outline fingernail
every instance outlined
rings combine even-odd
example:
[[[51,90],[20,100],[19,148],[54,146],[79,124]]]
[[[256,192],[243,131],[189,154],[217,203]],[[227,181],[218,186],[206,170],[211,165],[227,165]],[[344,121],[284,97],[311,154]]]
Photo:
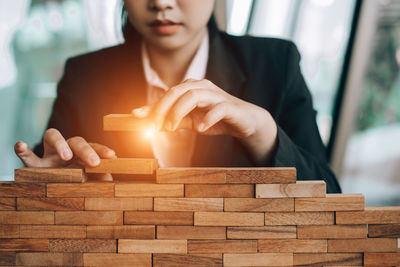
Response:
[[[72,153],[69,149],[65,148],[63,151],[63,155],[64,159],[70,159],[72,157]]]
[[[165,128],[170,131],[172,131],[172,125],[171,121],[167,121],[165,124]]]
[[[202,121],[198,126],[198,130],[202,132],[204,130],[205,126],[205,125]]]
[[[90,154],[89,156],[89,160],[91,164],[96,166],[97,165],[100,163],[100,160],[97,155],[94,154]]]

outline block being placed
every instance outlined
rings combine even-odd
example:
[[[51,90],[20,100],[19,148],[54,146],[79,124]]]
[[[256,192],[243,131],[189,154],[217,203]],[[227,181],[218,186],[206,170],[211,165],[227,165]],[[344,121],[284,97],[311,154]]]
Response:
[[[353,211],[357,211],[364,210],[365,204],[365,197],[361,194],[327,194],[325,198],[295,198],[295,211]]]
[[[20,168],[14,170],[14,174],[15,182],[22,183],[59,183],[57,182],[66,183],[81,183],[86,181],[86,176],[83,169],[77,168]]]
[[[148,130],[155,130],[155,124],[152,120],[145,118],[138,118],[131,114],[110,114],[103,117],[103,130],[106,131],[142,131],[144,132]]]
[[[95,167],[86,167],[85,169],[86,173],[105,173],[126,174],[138,174],[149,175],[153,174],[158,165],[156,159],[132,158],[119,158],[117,159],[101,159],[99,165]]]
[[[326,183],[323,181],[297,181],[296,183],[290,184],[256,184],[256,198],[272,198],[303,197],[309,197],[324,198],[326,195]]]

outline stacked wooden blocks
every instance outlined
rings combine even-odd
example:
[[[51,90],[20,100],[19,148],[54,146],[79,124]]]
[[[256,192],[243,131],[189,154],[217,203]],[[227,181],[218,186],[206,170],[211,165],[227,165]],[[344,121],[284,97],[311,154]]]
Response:
[[[296,181],[296,170],[292,168],[158,168],[153,160],[141,160],[139,165],[127,164],[128,159],[111,162],[103,161],[97,169],[87,169],[86,172],[156,173],[154,182],[96,182],[86,181],[85,172],[79,169],[16,169],[14,182],[0,183],[0,265],[45,266],[263,266],[400,266],[398,239],[400,235],[400,207],[364,208],[364,197],[359,194],[326,194],[326,184],[322,181]]]

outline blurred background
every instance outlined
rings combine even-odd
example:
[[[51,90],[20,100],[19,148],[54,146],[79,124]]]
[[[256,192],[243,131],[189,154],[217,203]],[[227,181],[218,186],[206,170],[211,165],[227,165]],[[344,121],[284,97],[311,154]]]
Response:
[[[326,146],[331,165],[346,193],[364,193],[367,205],[400,205],[400,1],[395,0],[217,0],[215,13],[220,27],[233,35],[248,35],[274,37],[294,40],[302,56],[301,67],[314,100],[314,106],[318,113],[318,126]],[[124,42],[120,30],[121,0],[0,0],[0,180],[13,180],[13,169],[22,166],[12,149],[17,140],[25,140],[31,148],[41,139],[56,95],[56,86],[62,74],[65,61],[68,57]]]

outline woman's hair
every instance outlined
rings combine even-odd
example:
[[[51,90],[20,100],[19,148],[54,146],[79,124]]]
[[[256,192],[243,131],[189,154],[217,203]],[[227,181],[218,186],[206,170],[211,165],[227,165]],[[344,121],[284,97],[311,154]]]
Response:
[[[141,37],[138,31],[133,27],[128,18],[128,14],[123,3],[122,6],[121,19],[122,35],[126,41],[124,42],[131,42],[137,40],[139,40]],[[218,28],[215,17],[213,12],[207,25],[209,32],[213,32],[218,31]]]

